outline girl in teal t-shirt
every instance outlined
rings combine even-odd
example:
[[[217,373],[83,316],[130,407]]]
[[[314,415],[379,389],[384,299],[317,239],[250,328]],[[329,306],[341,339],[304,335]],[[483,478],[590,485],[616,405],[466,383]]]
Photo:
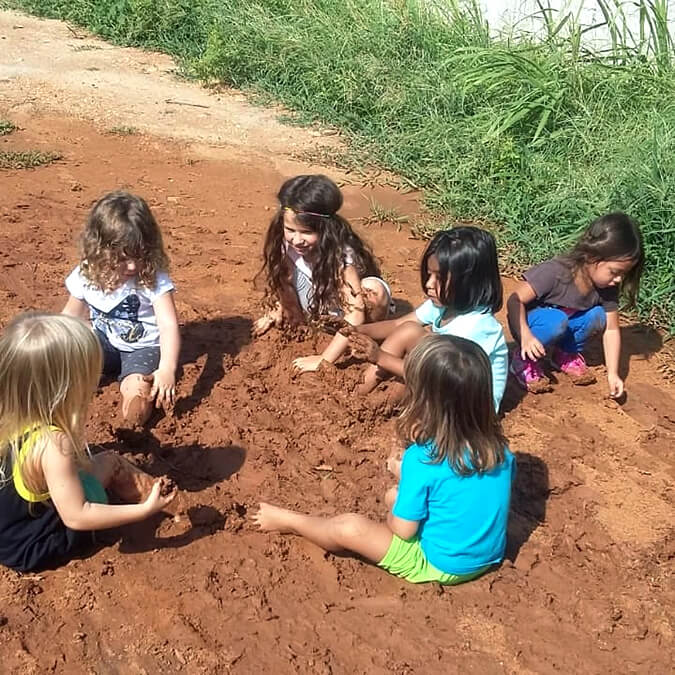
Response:
[[[401,462],[390,460],[389,465],[401,482],[386,493],[385,502],[390,509],[385,522],[376,522],[354,512],[327,518],[308,515],[262,503],[254,519],[263,530],[298,534],[331,552],[352,551],[393,574],[414,583],[434,581],[446,584],[456,584],[475,578],[503,559],[512,482],[515,468],[514,458],[508,449],[493,404],[490,362],[483,349],[474,342],[457,336],[434,334],[421,339],[405,359],[406,404],[399,420],[399,431],[409,445]]]

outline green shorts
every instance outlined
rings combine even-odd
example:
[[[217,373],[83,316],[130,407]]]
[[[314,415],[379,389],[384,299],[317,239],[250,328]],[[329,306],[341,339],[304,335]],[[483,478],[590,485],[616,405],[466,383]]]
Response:
[[[430,563],[423,552],[419,539],[416,537],[410,540],[405,540],[393,534],[393,538],[387,553],[377,565],[390,573],[412,583],[437,582],[446,585],[456,585],[476,578],[486,572],[492,565],[486,566],[477,571],[460,575],[444,573]]]

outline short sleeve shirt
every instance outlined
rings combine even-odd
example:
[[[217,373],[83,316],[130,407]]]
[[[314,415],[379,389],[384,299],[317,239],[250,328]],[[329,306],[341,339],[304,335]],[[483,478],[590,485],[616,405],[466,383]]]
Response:
[[[443,572],[450,574],[467,574],[501,561],[504,555],[512,482],[515,475],[515,461],[511,452],[505,448],[505,460],[490,472],[465,476],[457,474],[447,460],[436,464],[431,463],[433,446],[413,444],[404,453],[397,499],[393,508],[394,515],[405,520],[420,522],[418,534],[423,552],[431,564]]]
[[[562,260],[554,258],[532,267],[525,272],[523,277],[530,285],[536,293],[536,304],[556,307],[574,312],[585,311],[601,304],[606,312],[613,312],[618,310],[618,288],[597,289],[593,285],[586,295],[581,293],[574,282],[570,268]]]
[[[493,396],[496,410],[498,410],[505,390],[508,373],[508,350],[502,326],[490,312],[473,311],[458,315],[446,323],[442,324],[445,308],[436,306],[431,300],[428,300],[416,309],[416,317],[423,325],[430,325],[434,333],[453,335],[471,340],[481,346],[487,355],[491,365],[493,383]]]
[[[72,296],[85,302],[89,307],[93,327],[104,334],[112,346],[121,351],[128,352],[147,347],[159,346],[159,333],[153,303],[162,295],[173,290],[174,285],[166,273],[157,274],[155,287],[151,289],[143,287],[134,279],[130,279],[112,292],[104,292],[94,286],[82,275],[79,266],[66,278],[66,288]]]

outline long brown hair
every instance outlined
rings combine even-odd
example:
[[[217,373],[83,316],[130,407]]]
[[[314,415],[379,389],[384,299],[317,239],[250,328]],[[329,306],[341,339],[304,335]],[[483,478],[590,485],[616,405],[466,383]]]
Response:
[[[605,261],[631,260],[634,264],[622,281],[620,291],[628,301],[629,306],[634,306],[639,289],[639,285],[644,263],[644,249],[641,231],[635,222],[623,212],[613,212],[603,216],[592,222],[572,249],[558,259],[569,266],[572,278],[586,264]]]
[[[331,179],[323,175],[300,175],[285,181],[278,192],[279,208],[272,219],[267,232],[263,250],[263,264],[258,276],[265,275],[267,304],[275,304],[279,298],[282,288],[289,284],[292,274],[284,247],[284,210],[291,209],[300,224],[318,234],[316,263],[313,268],[313,291],[308,312],[313,319],[334,308],[343,306],[345,300],[340,294],[344,278],[344,265],[346,249],[350,249],[354,265],[361,278],[368,276],[381,276],[379,267],[370,249],[353,230],[348,222],[337,213],[343,202],[341,191]]]
[[[506,442],[494,407],[490,361],[482,348],[472,341],[457,336],[434,334],[422,339],[408,355],[404,363],[404,376],[406,384],[405,406],[398,422],[398,430],[404,440],[422,445],[432,444],[429,453],[431,463],[440,463],[446,460],[459,475],[469,475],[489,471],[504,461]]]
[[[159,227],[148,205],[142,198],[123,191],[107,193],[93,206],[81,238],[81,255],[80,268],[83,275],[93,286],[105,292],[114,290],[120,283],[118,269],[123,260],[130,258],[139,262],[138,280],[141,285],[150,289],[155,287],[157,272],[168,270],[169,264]]]

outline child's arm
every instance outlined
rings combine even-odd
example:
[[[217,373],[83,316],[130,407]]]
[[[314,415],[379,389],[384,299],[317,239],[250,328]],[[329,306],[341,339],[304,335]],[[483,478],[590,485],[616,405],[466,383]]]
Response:
[[[411,521],[400,518],[394,515],[393,510],[388,513],[386,521],[387,525],[391,531],[402,539],[407,540],[411,539],[417,532],[419,528],[419,521]]]
[[[361,289],[360,279],[356,270],[353,265],[346,265],[344,272],[344,285],[342,289],[342,297],[346,298],[347,306],[345,310],[344,320],[353,326],[360,326],[365,320],[365,306]],[[293,366],[297,373],[312,372],[317,370],[322,361],[333,363],[339,358],[346,349],[350,340],[338,331],[322,354],[298,358],[293,361]]]
[[[531,332],[527,320],[526,306],[537,298],[536,292],[528,282],[522,281],[508,298],[507,305],[507,317],[511,332],[516,341],[520,343],[521,357],[536,360],[544,356],[546,352],[544,346]]]
[[[397,318],[358,326],[357,331],[377,341],[382,341],[388,337],[399,325],[406,322],[413,321],[423,325],[418,319],[415,311]]]
[[[92,503],[86,500],[75,462],[70,454],[67,439],[63,436],[49,442],[42,456],[41,464],[51,499],[59,515],[66,526],[74,530],[95,530],[116,527],[142,520],[158,512],[171,502],[175,495],[175,491],[166,496],[162,496],[160,491],[161,487],[160,481],[156,481],[148,498],[140,504],[120,505],[111,505]]]
[[[89,308],[86,302],[71,295],[70,295],[68,300],[61,313],[70,316],[81,319],[85,321],[89,321]]]
[[[158,368],[153,374],[153,384],[151,392],[151,398],[157,397],[157,402],[166,405],[173,403],[175,396],[175,384],[181,340],[173,292],[166,292],[157,298],[153,304],[160,336],[160,362]]]
[[[619,367],[621,347],[621,337],[618,311],[607,312],[606,324],[606,328],[603,335],[603,347],[606,363],[610,397],[617,398],[623,394],[624,388],[624,383],[619,374]]]

